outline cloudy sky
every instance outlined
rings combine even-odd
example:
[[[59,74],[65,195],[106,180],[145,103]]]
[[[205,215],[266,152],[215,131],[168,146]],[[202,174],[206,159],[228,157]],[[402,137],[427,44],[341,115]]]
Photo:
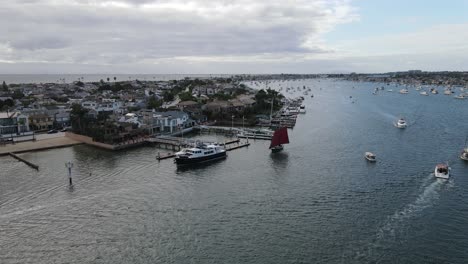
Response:
[[[193,0],[189,1],[177,0],[7,0],[0,5],[0,73],[235,73],[314,73],[337,72],[381,72],[414,69],[433,70],[468,70],[468,0],[435,1],[427,0],[285,0]]]

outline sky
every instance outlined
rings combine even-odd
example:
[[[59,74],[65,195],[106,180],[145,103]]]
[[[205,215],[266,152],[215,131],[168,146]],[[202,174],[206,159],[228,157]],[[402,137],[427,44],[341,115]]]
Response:
[[[418,69],[430,71],[450,70],[468,71],[468,0],[433,1],[427,0],[233,0],[61,0],[7,0],[0,4],[0,74],[113,73],[155,74],[290,73],[342,73],[357,72],[374,73]]]

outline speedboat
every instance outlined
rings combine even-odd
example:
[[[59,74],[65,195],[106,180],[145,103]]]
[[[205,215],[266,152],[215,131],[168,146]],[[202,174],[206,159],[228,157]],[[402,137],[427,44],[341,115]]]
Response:
[[[406,128],[407,126],[407,124],[404,118],[400,118],[395,124],[396,127],[399,128]]]
[[[453,97],[456,99],[464,99],[467,97],[463,94],[459,94],[459,95]]]
[[[369,152],[365,152],[365,158],[370,162],[376,162],[376,157],[373,153]]]
[[[175,163],[178,165],[187,165],[205,162],[219,159],[226,158],[226,150],[218,144],[210,144],[200,143],[196,147],[184,149],[176,153],[175,154]]]
[[[419,93],[421,94],[420,95],[428,96],[429,94],[428,95],[427,91],[423,91]]]
[[[445,164],[441,163],[442,164],[437,164],[435,168],[434,173],[435,177],[444,179],[448,179],[450,174],[450,169],[448,165],[449,164]]]

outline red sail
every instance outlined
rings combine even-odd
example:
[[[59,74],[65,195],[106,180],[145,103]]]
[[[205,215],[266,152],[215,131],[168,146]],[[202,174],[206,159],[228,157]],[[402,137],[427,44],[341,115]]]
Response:
[[[283,128],[280,128],[274,132],[271,142],[270,149],[276,146],[289,143],[289,139],[287,129],[286,127],[281,127]]]

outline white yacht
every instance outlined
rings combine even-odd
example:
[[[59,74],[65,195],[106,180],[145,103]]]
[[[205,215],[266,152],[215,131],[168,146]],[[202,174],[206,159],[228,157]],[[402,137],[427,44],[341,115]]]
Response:
[[[450,175],[450,169],[448,165],[449,164],[444,164],[440,163],[442,164],[437,164],[435,168],[434,173],[435,177],[444,179],[448,179]]]
[[[224,148],[217,144],[210,144],[200,143],[196,147],[184,149],[176,153],[175,162],[178,165],[186,165],[200,163],[224,158],[227,156]]]
[[[376,162],[376,157],[373,153],[369,152],[365,152],[365,158],[370,162]]]
[[[400,118],[395,124],[396,127],[399,128],[406,128],[407,126],[407,124],[404,118]]]
[[[402,89],[401,89],[399,93],[402,94],[408,94],[409,93],[408,89],[404,88]]]

